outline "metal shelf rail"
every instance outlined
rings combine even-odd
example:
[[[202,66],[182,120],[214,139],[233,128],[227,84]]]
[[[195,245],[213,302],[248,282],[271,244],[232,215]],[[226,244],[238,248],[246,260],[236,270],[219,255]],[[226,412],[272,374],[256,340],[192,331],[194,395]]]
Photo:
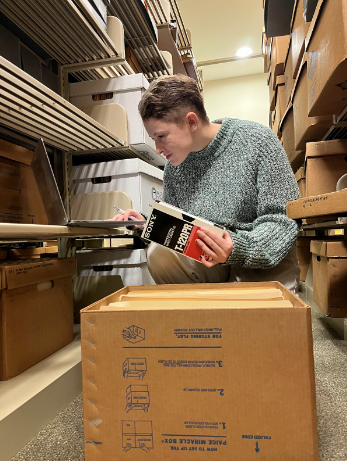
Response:
[[[108,6],[108,13],[119,18],[123,24],[125,35],[125,43],[133,52],[146,78],[151,80],[162,75],[169,75],[168,65],[157,46],[156,42],[152,36],[151,31],[140,11],[138,3],[134,0],[110,0]]]
[[[113,58],[110,65],[99,63],[99,68],[87,69],[77,69],[73,74],[77,80],[92,80],[123,75],[133,74],[132,69],[126,61],[119,57],[119,51],[106,33],[94,18],[81,0],[23,0],[19,1],[7,0],[0,0],[0,11],[6,15],[10,20],[20,28],[44,50],[61,65],[77,63],[84,63]]]
[[[346,108],[342,111],[340,115],[333,118],[335,119],[333,125],[325,135],[323,138],[324,141],[328,140],[339,139],[347,139],[347,105]]]

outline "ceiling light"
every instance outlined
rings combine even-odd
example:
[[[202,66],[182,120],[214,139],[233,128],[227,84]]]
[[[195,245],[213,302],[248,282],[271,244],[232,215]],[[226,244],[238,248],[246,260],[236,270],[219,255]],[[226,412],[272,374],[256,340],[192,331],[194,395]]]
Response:
[[[238,57],[246,57],[251,55],[253,51],[250,47],[241,47],[241,48],[237,50],[236,55]]]

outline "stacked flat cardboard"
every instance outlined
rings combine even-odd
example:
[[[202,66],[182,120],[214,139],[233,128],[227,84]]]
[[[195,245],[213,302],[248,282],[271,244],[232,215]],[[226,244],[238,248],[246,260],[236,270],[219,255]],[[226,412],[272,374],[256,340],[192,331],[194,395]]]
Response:
[[[277,460],[318,461],[316,415],[311,320],[309,307],[277,282],[264,283],[165,285],[149,287],[127,287],[84,309],[81,315],[85,450],[86,461],[135,460],[144,452],[153,461],[176,461],[183,458],[193,461],[204,459],[248,461],[254,457]],[[216,299],[218,292],[231,299]]]
[[[60,349],[73,340],[73,314],[72,277],[76,272],[76,264],[73,258],[66,259],[56,259],[36,261],[6,261],[0,264],[0,314],[1,318],[0,337],[0,379],[4,380],[14,377]]]
[[[347,278],[347,248],[346,241],[334,242],[312,240],[311,247],[313,266],[313,298],[315,302],[326,315],[337,318],[347,318],[346,276]]]

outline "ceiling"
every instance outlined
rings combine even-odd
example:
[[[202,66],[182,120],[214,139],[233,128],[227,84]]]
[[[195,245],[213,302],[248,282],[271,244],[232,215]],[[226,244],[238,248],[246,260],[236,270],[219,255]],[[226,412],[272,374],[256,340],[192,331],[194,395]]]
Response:
[[[191,31],[193,50],[198,67],[202,70],[205,81],[255,74],[263,72],[263,58],[259,57],[222,63],[212,63],[207,65],[206,61],[211,61],[231,59],[235,59],[237,50],[241,47],[247,46],[253,49],[252,56],[261,54],[261,38],[264,22],[263,0],[177,0],[185,28]]]

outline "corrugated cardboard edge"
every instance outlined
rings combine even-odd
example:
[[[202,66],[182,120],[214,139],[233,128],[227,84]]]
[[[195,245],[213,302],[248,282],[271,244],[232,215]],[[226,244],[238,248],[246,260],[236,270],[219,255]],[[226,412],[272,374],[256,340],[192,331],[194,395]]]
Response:
[[[310,249],[311,253],[325,257],[330,258],[347,258],[347,241],[332,241],[316,240],[312,240],[310,244]]]
[[[0,140],[0,156],[17,162],[25,164],[30,166],[34,152],[19,146],[3,140]]]
[[[314,158],[315,157],[335,155],[343,155],[343,154],[347,156],[347,140],[339,139],[338,140],[334,140],[314,142],[308,143],[306,145],[306,157]]]
[[[307,197],[293,201],[287,202],[287,217],[293,219],[299,219],[313,217],[333,215],[333,216],[340,213],[347,214],[347,188],[340,191],[316,196]],[[326,206],[329,200],[329,213],[327,213]]]
[[[291,102],[290,102],[283,116],[281,121],[280,122],[279,126],[279,130],[282,134],[283,123],[284,125],[285,120],[288,115],[291,109],[292,111],[293,107],[293,106]]]
[[[325,0],[319,0],[318,4],[317,2],[316,8],[305,39],[305,50],[307,53],[309,45],[313,35],[314,34],[316,25],[320,18],[320,14],[324,5]]]
[[[300,179],[305,179],[305,169],[304,167],[300,167],[298,171],[294,175],[297,181],[302,180]]]

